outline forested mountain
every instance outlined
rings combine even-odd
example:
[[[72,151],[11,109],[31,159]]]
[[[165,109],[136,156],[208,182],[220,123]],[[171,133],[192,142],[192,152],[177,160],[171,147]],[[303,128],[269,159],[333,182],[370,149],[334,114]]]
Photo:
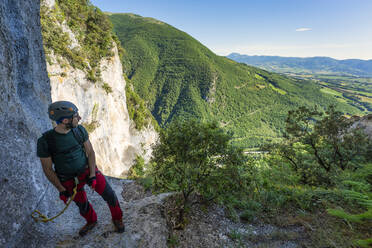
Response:
[[[311,81],[291,78],[236,62],[224,57],[216,55],[196,40],[187,34],[161,21],[132,14],[108,14],[114,26],[114,30],[124,49],[123,63],[126,75],[134,86],[135,90],[146,102],[148,107],[160,125],[165,126],[177,118],[195,117],[206,120],[216,120],[226,129],[234,132],[234,143],[246,147],[254,147],[268,140],[276,139],[284,129],[284,121],[289,110],[296,108],[303,105],[310,106],[317,104],[324,107],[330,104],[337,104],[338,108],[349,114],[359,113],[358,109],[320,91],[320,87]]]
[[[249,65],[256,66],[267,70],[281,73],[290,72],[295,73],[328,74],[348,76],[368,77],[372,77],[372,60],[364,60],[354,59],[338,60],[328,57],[311,57],[307,58],[291,57],[269,56],[254,56],[244,55],[237,53],[230,53],[227,57],[238,62],[245,63]]]

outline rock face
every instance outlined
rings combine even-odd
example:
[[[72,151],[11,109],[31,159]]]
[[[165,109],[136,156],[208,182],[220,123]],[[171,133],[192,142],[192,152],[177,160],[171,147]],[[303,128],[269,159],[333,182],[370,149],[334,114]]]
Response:
[[[123,211],[125,229],[125,233],[116,233],[113,226],[109,209],[103,199],[96,193],[86,187],[88,198],[97,214],[98,220],[98,225],[87,235],[81,238],[78,234],[78,231],[85,223],[84,219],[79,215],[78,208],[73,204],[64,212],[62,216],[57,218],[54,223],[32,223],[24,230],[24,234],[21,240],[17,243],[15,247],[35,248],[74,247],[78,248],[83,247],[90,248],[113,247],[111,248],[122,247],[134,248],[141,247],[146,247],[167,248],[168,231],[165,218],[162,212],[163,203],[169,194],[161,194],[157,196],[152,196],[146,197],[133,201],[122,198],[122,193],[128,186],[134,183],[130,181],[106,177],[118,197]],[[58,199],[54,199],[58,210],[63,208],[63,203]],[[58,211],[53,209],[49,214],[51,216]]]
[[[54,53],[49,56],[47,68],[51,83],[51,93],[52,101],[67,100],[75,103],[79,109],[79,113],[82,117],[82,122],[91,127],[90,134],[90,138],[96,153],[97,165],[104,174],[118,177],[126,174],[137,155],[141,155],[148,162],[152,152],[151,146],[156,142],[157,134],[153,127],[149,126],[141,131],[136,130],[134,122],[130,120],[126,103],[126,98],[125,89],[126,83],[123,77],[123,71],[116,44],[113,45],[112,57],[103,58],[100,62],[100,68],[101,74],[98,79],[98,82],[94,83],[87,79],[87,72],[79,69],[73,68],[64,57],[54,55]],[[71,48],[80,46],[74,34],[69,28],[65,20],[61,23],[56,22],[49,25],[59,25],[65,34],[67,34],[71,42],[70,44]],[[55,1],[45,0],[41,3],[52,9]],[[103,85],[110,87],[111,92],[104,89]]]
[[[29,0],[19,1],[6,0],[0,2],[0,166],[1,170],[0,181],[0,246],[13,246],[15,241],[21,236],[25,225],[31,221],[30,216],[31,212],[45,196],[50,194],[48,188],[49,184],[43,176],[42,169],[36,155],[36,140],[42,132],[51,127],[47,114],[47,106],[51,102],[49,81],[46,70],[45,58],[43,51],[39,19],[39,6],[35,1]]]
[[[101,80],[112,88],[112,92],[108,93],[97,83],[95,84],[87,80],[85,72],[71,67],[63,68],[58,63],[48,64],[48,72],[50,76],[52,92],[51,93],[53,101],[66,100],[74,102],[78,107],[83,122],[93,127],[90,133],[90,138],[96,153],[97,165],[105,174],[118,177],[125,174],[129,169],[137,155],[142,155],[147,161],[150,157],[151,153],[151,145],[154,144],[157,138],[157,134],[151,125],[140,132],[136,130],[133,121],[130,120],[126,104],[125,85],[126,83],[122,75],[122,66],[118,54],[116,45],[113,49],[114,57],[102,60],[100,65],[101,73]]]
[[[1,170],[0,181],[0,247],[33,247],[42,247],[52,237],[62,230],[65,223],[63,217],[51,224],[35,224],[30,216],[33,210],[37,209],[49,216],[57,213],[63,206],[58,198],[58,193],[44,176],[39,160],[36,156],[36,140],[42,133],[52,127],[47,115],[47,107],[52,102],[51,91],[55,97],[62,97],[68,100],[76,100],[84,118],[88,118],[94,105],[98,102],[99,106],[97,116],[100,125],[92,136],[93,144],[99,157],[99,162],[103,165],[111,164],[104,171],[114,174],[120,174],[128,168],[130,159],[149,142],[144,138],[153,139],[156,132],[145,132],[139,133],[132,129],[125,105],[125,82],[117,75],[111,75],[113,81],[108,83],[113,87],[113,95],[105,97],[106,93],[101,89],[77,87],[67,90],[73,83],[72,81],[60,82],[53,81],[51,88],[44,56],[40,26],[39,2],[31,0],[5,0],[0,2],[0,166]],[[121,71],[119,58],[115,57],[101,63],[108,68],[102,71],[104,76]],[[115,136],[108,126],[114,127],[121,135]],[[93,96],[97,91],[101,94],[102,98]],[[73,206],[74,215],[82,222]],[[117,171],[114,166],[121,167]],[[66,93],[71,95],[67,97]]]

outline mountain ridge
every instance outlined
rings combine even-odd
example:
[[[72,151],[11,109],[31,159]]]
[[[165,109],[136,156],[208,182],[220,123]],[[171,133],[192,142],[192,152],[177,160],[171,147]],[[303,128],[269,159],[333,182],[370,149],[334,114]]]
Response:
[[[372,61],[372,59],[360,59],[356,58],[344,59],[337,59],[332,57],[326,56],[310,56],[306,57],[288,56],[270,55],[251,55],[243,54],[235,52],[233,52],[226,56],[227,57],[234,55],[240,55],[252,57],[265,57],[280,58],[284,58],[288,59],[292,58],[297,59],[305,59],[318,58],[322,58],[334,60],[339,61],[354,61],[352,60],[361,61]]]
[[[238,62],[245,63],[250,65],[277,72],[284,72],[288,71],[288,67],[294,68],[312,73],[316,72],[321,73],[328,69],[328,73],[331,73],[339,75],[367,76],[372,78],[372,59],[368,60],[354,59],[347,59],[339,60],[329,57],[318,56],[312,57],[292,57],[251,55],[247,55],[236,53],[231,53],[226,57]]]
[[[134,86],[135,90],[147,103],[148,107],[160,125],[164,127],[176,119],[183,119],[191,117],[209,121],[219,121],[226,130],[234,132],[234,141],[238,144],[244,146],[257,146],[265,140],[272,140],[278,138],[284,129],[284,121],[288,111],[301,105],[311,106],[316,103],[323,107],[330,104],[336,104],[345,112],[352,114],[359,113],[356,108],[349,106],[326,94],[320,93],[320,87],[310,81],[291,78],[239,63],[215,54],[209,49],[188,34],[160,21],[161,25],[138,15],[128,14],[109,14],[109,18],[113,24],[114,30],[126,52],[126,56],[123,60],[126,74]]]

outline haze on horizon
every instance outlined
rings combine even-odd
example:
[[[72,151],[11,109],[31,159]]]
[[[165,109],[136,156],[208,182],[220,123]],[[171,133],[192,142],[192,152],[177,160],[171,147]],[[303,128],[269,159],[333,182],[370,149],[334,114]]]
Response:
[[[221,0],[206,0],[202,1],[194,0],[184,1],[160,0],[156,1],[144,0],[91,0],[92,4],[98,7],[103,11],[118,13],[132,13],[147,17],[151,17],[167,23],[189,34],[217,54],[225,56],[233,52],[249,55],[261,55],[295,57],[305,57],[324,56],[339,59],[372,59],[372,20],[370,16],[372,8],[372,1],[360,0],[317,0],[307,1],[285,0],[256,0],[252,1],[238,0],[225,1]]]

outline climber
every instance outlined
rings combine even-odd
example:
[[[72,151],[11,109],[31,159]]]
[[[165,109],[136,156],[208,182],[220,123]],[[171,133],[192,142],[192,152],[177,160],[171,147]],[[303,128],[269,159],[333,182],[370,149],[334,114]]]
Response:
[[[75,186],[75,177],[78,177],[77,194],[73,200],[79,208],[80,213],[85,219],[87,223],[79,230],[79,235],[84,236],[97,225],[97,216],[92,206],[88,201],[86,193],[83,185],[87,184],[100,195],[108,204],[116,231],[120,233],[124,232],[124,225],[122,219],[122,211],[115,193],[103,175],[96,167],[95,153],[85,128],[77,123],[82,119],[78,113],[78,109],[73,103],[66,101],[59,101],[51,104],[48,109],[49,117],[57,123],[56,127],[44,133],[37,141],[37,156],[40,158],[43,170],[47,178],[58,189],[60,199],[66,204]]]

